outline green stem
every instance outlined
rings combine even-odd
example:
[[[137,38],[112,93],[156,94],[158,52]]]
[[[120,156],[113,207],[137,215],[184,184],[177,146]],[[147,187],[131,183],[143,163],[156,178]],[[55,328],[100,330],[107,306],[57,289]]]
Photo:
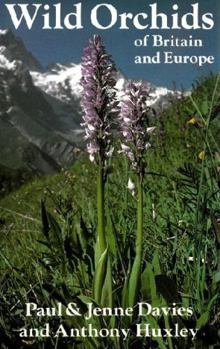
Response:
[[[141,175],[139,175],[137,181],[138,200],[137,213],[137,229],[136,248],[136,256],[138,256],[141,261],[142,256],[143,240],[143,179]]]
[[[128,300],[128,305],[129,307],[133,307],[136,303],[140,287],[141,271],[142,252],[143,250],[143,178],[140,174],[137,179],[138,202],[137,207],[137,224],[136,247],[136,254],[135,259],[133,264],[129,281]]]
[[[100,253],[101,254],[105,251],[106,247],[105,230],[105,219],[104,200],[104,170],[103,165],[101,159],[100,159],[98,172],[97,183],[97,205],[98,225],[98,239],[99,243]]]

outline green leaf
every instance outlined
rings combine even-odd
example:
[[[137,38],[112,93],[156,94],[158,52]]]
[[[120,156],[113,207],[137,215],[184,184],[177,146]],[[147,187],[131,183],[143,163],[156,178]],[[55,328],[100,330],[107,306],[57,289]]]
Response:
[[[101,255],[99,240],[99,237],[97,237],[97,239],[95,243],[95,268],[97,268],[97,266],[98,266]]]
[[[170,330],[169,316],[168,316],[164,314],[163,318],[164,317],[165,328]],[[169,337],[167,338],[169,349],[173,349],[172,338]]]
[[[152,296],[151,291],[151,279],[152,275],[150,274],[153,274],[151,265],[149,263],[142,274],[141,279],[141,287],[142,299],[145,301],[150,301],[152,300],[151,297]]]
[[[199,318],[197,321],[197,326],[195,326],[199,329],[203,327],[208,323],[210,316],[211,311],[213,306],[215,302],[218,297],[218,294],[216,294],[210,301],[208,304],[207,309]]]
[[[128,291],[128,307],[133,307],[136,303],[137,298],[139,290],[140,282],[140,276],[141,264],[141,260],[139,255],[136,255],[132,268],[129,280]]]
[[[154,273],[152,267],[153,266],[149,263],[146,268],[142,275],[141,290],[144,300],[149,301],[151,302],[153,307],[155,307],[159,305],[160,303],[160,298],[157,293],[156,283]]]
[[[213,278],[213,282],[217,284],[220,282],[220,272],[216,272],[218,273],[215,273]]]
[[[93,289],[93,296],[96,302],[100,305],[101,305],[102,288],[103,288],[105,276],[107,265],[108,249],[106,249],[102,254],[97,264],[94,276]]]
[[[160,329],[160,327],[157,322],[155,318],[153,316],[149,315],[147,317],[148,324],[149,323],[151,328],[156,329]],[[160,348],[162,349],[166,349],[167,348],[162,338],[160,337],[152,337],[154,341],[155,340],[158,343]]]
[[[107,269],[101,295],[101,306],[105,307],[109,307],[112,308],[113,306],[113,300],[112,283],[112,279],[111,260],[109,256],[108,254]]]
[[[128,307],[128,290],[129,278],[127,277],[126,276],[122,292],[122,308],[125,309]]]
[[[203,313],[197,321],[197,323],[196,327],[199,329],[205,326],[209,320],[210,313],[208,312],[210,311],[205,311],[207,312]]]
[[[111,216],[109,210],[106,210],[106,229],[107,241],[109,248],[109,250],[114,257],[117,258],[117,242],[116,240],[114,228]]]
[[[160,263],[159,254],[157,250],[154,254],[153,260],[152,262],[152,266],[154,271],[154,275],[159,275],[161,274],[161,270]]]

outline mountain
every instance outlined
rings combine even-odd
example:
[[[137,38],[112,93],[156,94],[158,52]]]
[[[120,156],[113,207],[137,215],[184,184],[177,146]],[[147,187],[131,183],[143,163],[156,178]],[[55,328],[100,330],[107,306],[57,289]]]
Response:
[[[25,48],[24,44],[9,31],[0,31],[0,142],[0,164],[8,168],[15,169],[25,168],[35,173],[50,173],[55,171],[61,167],[66,166],[72,163],[74,159],[74,150],[77,144],[80,142],[78,122],[74,121],[78,118],[79,110],[79,103],[68,103],[52,96],[39,89],[34,83],[30,73],[30,69],[41,71],[41,66],[37,61]]]
[[[35,57],[29,52],[28,52],[23,43],[21,39],[17,38],[12,32],[11,30],[0,30],[0,41],[1,55],[3,55],[9,62],[16,61],[21,61],[27,69],[34,70],[41,70],[43,69],[41,65]]]
[[[18,38],[9,30],[0,30],[0,167],[16,170],[24,169],[33,173],[45,174],[53,172],[62,167],[70,165],[74,160],[76,150],[83,144],[82,131],[80,127],[81,117],[80,101],[82,90],[80,83],[81,75],[81,66],[77,64],[54,64],[44,69],[38,61],[26,48],[22,40]],[[154,108],[164,108],[169,102],[173,92],[166,89],[150,85],[152,92]],[[118,72],[117,81],[118,95],[121,96],[128,81],[122,74]]]
[[[62,64],[58,64],[50,65],[47,70],[43,72],[39,71],[31,71],[30,73],[36,86],[48,94],[64,102],[70,103],[74,103],[78,100],[79,102],[82,92],[82,88],[80,84],[81,76],[81,64],[76,64],[71,63],[66,65]],[[168,89],[164,87],[157,87],[149,83],[148,83],[151,90],[152,101],[151,101],[150,105],[152,105],[156,108],[162,108],[166,107],[169,103],[172,96],[174,96],[174,91]],[[118,93],[119,98],[122,97],[128,81],[120,71],[117,75],[117,82],[116,86]],[[177,91],[176,95],[178,98],[181,94]]]

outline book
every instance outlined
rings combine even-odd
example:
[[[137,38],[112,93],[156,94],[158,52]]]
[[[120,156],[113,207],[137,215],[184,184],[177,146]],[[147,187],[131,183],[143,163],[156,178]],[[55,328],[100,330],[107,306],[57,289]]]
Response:
[[[198,348],[217,349],[220,345],[219,331],[220,317],[219,286],[220,280],[220,212],[219,199],[220,167],[219,134],[220,130],[219,107],[220,86],[219,75],[219,4],[218,0],[178,1],[147,0],[102,2],[98,0],[83,1],[15,1],[3,0],[0,5],[0,254],[0,320],[0,349],[21,348],[146,348],[171,349]]]

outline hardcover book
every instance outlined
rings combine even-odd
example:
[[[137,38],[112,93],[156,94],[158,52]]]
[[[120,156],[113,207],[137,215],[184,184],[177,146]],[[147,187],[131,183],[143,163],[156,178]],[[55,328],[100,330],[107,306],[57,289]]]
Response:
[[[92,348],[130,349],[134,348],[159,349],[220,349],[220,144],[219,140],[220,128],[219,33],[220,5],[218,0],[167,0],[110,1],[88,0],[55,0],[2,0],[0,4],[0,282],[0,349],[31,348],[35,349]]]

